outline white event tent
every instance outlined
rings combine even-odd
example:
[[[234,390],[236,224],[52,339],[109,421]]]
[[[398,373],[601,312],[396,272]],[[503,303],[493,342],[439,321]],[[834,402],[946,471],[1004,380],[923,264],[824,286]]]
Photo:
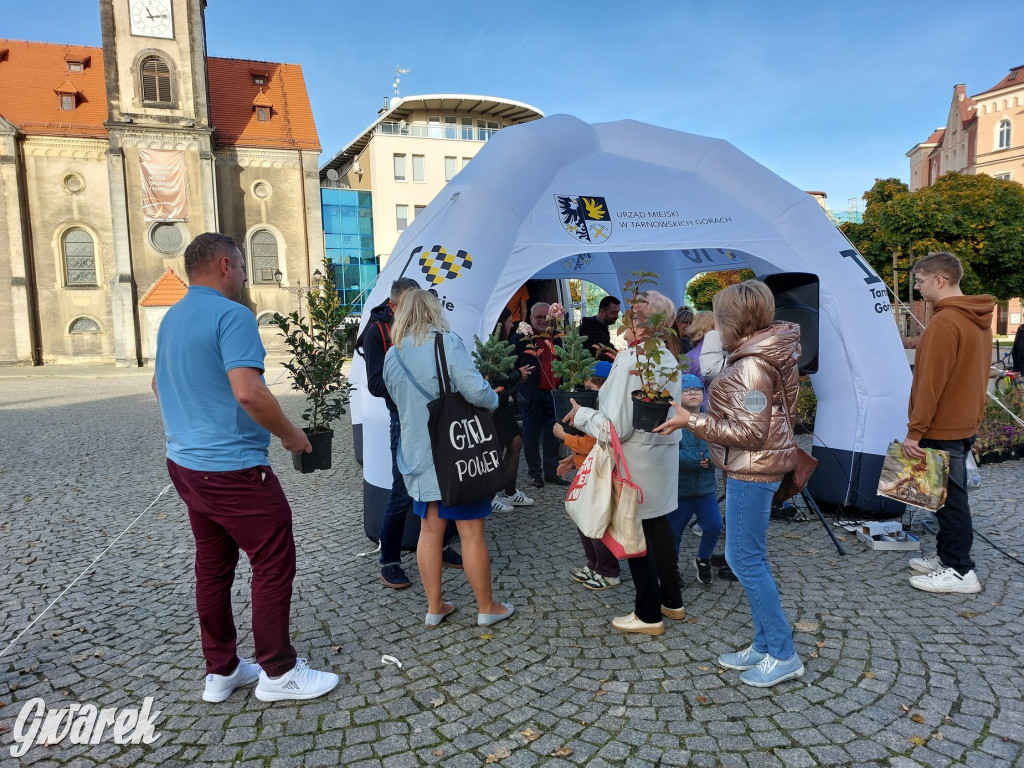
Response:
[[[810,375],[818,402],[812,453],[821,461],[809,487],[817,501],[872,512],[895,509],[874,492],[888,442],[904,438],[911,375],[883,283],[813,199],[724,141],[627,120],[590,125],[568,115],[556,115],[499,131],[404,232],[364,306],[373,307],[386,299],[392,280],[405,275],[440,297],[454,331],[472,348],[474,335],[486,338],[511,295],[529,278],[582,278],[617,296],[633,269],[658,272],[660,291],[681,304],[687,280],[702,272],[750,267],[758,276],[794,272],[818,275],[820,296],[818,373]],[[365,391],[362,358],[353,361],[353,424],[364,475],[364,522],[367,535],[375,541],[392,482],[385,404]]]

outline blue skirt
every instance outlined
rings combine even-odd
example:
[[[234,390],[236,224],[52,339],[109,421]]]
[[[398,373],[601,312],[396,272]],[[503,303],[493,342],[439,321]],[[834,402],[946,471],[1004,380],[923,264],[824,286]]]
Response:
[[[491,498],[485,498],[481,501],[449,508],[445,506],[440,500],[436,501],[439,517],[448,520],[466,520],[483,518],[492,513]],[[415,514],[421,518],[425,517],[428,505],[432,502],[413,500],[413,509]]]

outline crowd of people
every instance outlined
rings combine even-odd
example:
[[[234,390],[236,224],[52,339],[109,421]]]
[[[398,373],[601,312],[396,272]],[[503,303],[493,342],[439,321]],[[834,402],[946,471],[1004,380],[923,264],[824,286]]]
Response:
[[[799,385],[800,328],[774,318],[774,297],[766,284],[752,279],[723,289],[713,298],[713,312],[693,312],[652,289],[627,310],[633,317],[619,350],[611,343],[622,302],[609,295],[580,327],[597,359],[586,385],[598,391],[595,408],[574,404],[564,419],[556,420],[552,392],[560,384],[552,368],[557,340],[549,330],[551,306],[541,301],[529,307],[529,328],[513,329],[512,312],[502,313],[498,332],[514,346],[518,359],[507,375],[486,380],[450,326],[436,297],[407,278],[394,281],[387,301],[372,309],[357,346],[365,358],[368,391],[384,400],[389,413],[393,484],[380,529],[380,580],[392,589],[412,586],[400,560],[406,515],[411,510],[421,520],[416,560],[426,599],[425,627],[437,627],[458,608],[443,597],[443,567],[463,570],[474,594],[479,627],[511,619],[516,607],[493,596],[485,522],[490,513],[535,504],[516,484],[522,449],[533,486],[563,486],[600,436],[613,426],[634,481],[644,490],[637,511],[646,541],[646,552],[626,560],[635,591],[633,612],[610,621],[615,631],[661,635],[665,621],[685,618],[679,565],[685,528],[695,516],[702,535],[693,558],[698,583],[707,584],[718,566],[720,577],[739,580],[747,595],[752,627],[750,644],[717,659],[750,686],[769,687],[805,673],[768,559],[767,535],[774,494],[793,463],[796,447],[792,429]],[[265,352],[253,316],[237,300],[246,281],[243,258],[233,239],[208,232],[194,239],[185,254],[189,293],[169,310],[160,327],[154,386],[166,429],[168,473],[187,508],[196,544],[196,598],[206,669],[204,700],[223,701],[236,689],[256,682],[256,697],[266,701],[315,698],[335,688],[338,676],[310,668],[290,644],[289,617],[295,558],[290,507],[267,459],[270,434],[295,454],[312,450],[304,432],[286,418],[262,379]],[[964,481],[966,455],[982,418],[991,340],[992,298],[963,296],[958,286],[963,270],[953,254],[935,252],[915,265],[916,285],[936,312],[918,347],[904,451],[912,457],[929,447],[950,451],[949,497],[938,515],[937,554],[910,560],[912,587],[933,592],[980,592],[971,554],[972,526]],[[469,403],[493,412],[505,485],[497,495],[454,507],[442,503],[428,427],[428,404],[439,396],[436,360],[442,353],[452,385]],[[650,431],[633,427],[630,401],[641,382],[632,372],[651,343],[686,374],[658,372],[658,385],[673,400],[671,417]],[[230,594],[240,549],[248,554],[252,568],[252,617],[255,661],[238,657]],[[571,578],[591,590],[620,586],[620,564],[604,543],[579,533],[586,564],[571,571]],[[717,496],[716,469],[722,473],[725,495],[724,527]],[[512,412],[513,397],[521,403],[522,429]],[[714,552],[725,527],[724,557]],[[457,531],[462,553],[450,544]]]

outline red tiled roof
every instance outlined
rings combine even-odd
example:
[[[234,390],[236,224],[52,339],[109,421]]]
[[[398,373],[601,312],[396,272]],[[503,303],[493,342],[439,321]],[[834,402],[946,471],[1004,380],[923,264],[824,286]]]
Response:
[[[107,138],[107,130],[102,126],[108,115],[101,49],[0,39],[0,49],[7,49],[8,53],[0,63],[0,115],[26,133]],[[92,60],[84,71],[73,73],[78,94],[77,107],[72,110],[61,110],[54,86],[63,78],[68,79],[66,56],[70,53],[75,61],[86,52]]]
[[[102,52],[101,48],[0,39],[0,51],[8,51],[0,60],[0,115],[25,133],[108,138],[103,123],[108,117]],[[258,147],[321,150],[301,65],[208,57],[212,125],[216,127],[218,144]],[[64,79],[72,82],[79,93],[75,110],[60,110],[54,86]],[[252,103],[261,90],[274,108],[270,121],[258,121]],[[67,61],[86,60],[90,62],[82,72],[67,73]],[[268,73],[267,82],[261,86],[254,84],[251,71]]]
[[[962,128],[967,127],[969,123],[977,117],[976,101],[966,95],[966,90],[964,85],[956,85],[954,89],[954,97],[957,101],[960,124]]]
[[[151,288],[139,302],[141,306],[157,307],[162,306],[173,306],[186,295],[188,287],[172,269],[168,268],[163,275]]]
[[[940,144],[943,140],[945,132],[945,128],[939,128],[934,131],[924,143],[925,144]]]
[[[991,88],[978,94],[978,96],[1006,88],[1024,85],[1024,64],[1010,69],[1008,73],[1001,81]]]
[[[316,150],[321,149],[300,65],[208,57],[208,71],[212,122],[216,126],[218,143],[231,145]],[[275,108],[269,121],[259,121],[253,109],[254,101],[262,88],[265,97]],[[257,85],[253,82],[252,71],[260,72],[266,66],[269,76],[265,84]]]
[[[54,92],[58,94],[78,94],[82,92],[71,82],[69,78],[65,78],[61,84],[54,89]]]
[[[261,89],[255,98],[253,99],[252,104],[253,106],[268,107],[272,107],[273,104],[265,93]]]

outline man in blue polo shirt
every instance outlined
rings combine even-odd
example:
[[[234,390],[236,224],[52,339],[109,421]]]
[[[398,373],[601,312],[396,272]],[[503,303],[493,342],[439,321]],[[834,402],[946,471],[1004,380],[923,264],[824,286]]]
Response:
[[[232,238],[212,232],[199,235],[185,251],[185,268],[190,287],[185,297],[169,310],[160,325],[153,387],[159,402],[166,432],[168,473],[187,507],[196,545],[196,599],[207,674],[203,700],[223,702],[236,688],[258,682],[255,694],[259,700],[308,699],[325,694],[338,684],[337,674],[310,669],[290,645],[289,620],[295,557],[290,506],[267,460],[271,432],[280,438],[283,448],[296,453],[312,450],[304,432],[287,418],[263,380],[265,352],[253,313],[237,301],[247,279],[242,255]],[[237,635],[231,608],[231,591],[240,548],[246,552],[252,568],[252,629],[257,664],[236,655]]]

